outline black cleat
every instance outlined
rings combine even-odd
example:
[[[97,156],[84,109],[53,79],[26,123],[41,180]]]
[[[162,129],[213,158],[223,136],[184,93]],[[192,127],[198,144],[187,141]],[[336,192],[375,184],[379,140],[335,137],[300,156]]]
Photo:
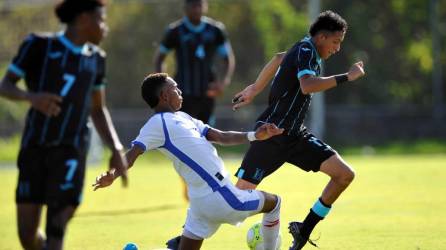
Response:
[[[171,239],[166,242],[166,245],[168,249],[173,250],[178,250],[179,248],[181,237],[182,236],[178,236],[176,237]]]
[[[290,222],[289,225],[289,231],[290,233],[293,237],[293,243],[289,250],[299,250],[303,248],[306,244],[308,242],[312,245],[316,247],[318,247],[314,242],[303,236],[301,234],[300,230],[302,229],[303,225],[303,223],[299,222]]]

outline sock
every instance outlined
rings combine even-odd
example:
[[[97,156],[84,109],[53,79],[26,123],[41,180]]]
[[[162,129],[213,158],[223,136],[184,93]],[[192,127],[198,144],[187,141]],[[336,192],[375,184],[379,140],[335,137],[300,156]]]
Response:
[[[280,229],[280,209],[281,201],[280,197],[277,196],[277,203],[274,209],[268,213],[263,214],[262,225],[261,230],[262,230],[264,246],[264,250],[275,250]]]
[[[319,198],[315,203],[313,207],[311,208],[309,213],[305,219],[303,223],[303,227],[301,228],[300,232],[303,237],[308,239],[311,233],[315,227],[320,221],[324,219],[329,212],[331,208],[331,206],[327,205],[323,202],[321,198]]]

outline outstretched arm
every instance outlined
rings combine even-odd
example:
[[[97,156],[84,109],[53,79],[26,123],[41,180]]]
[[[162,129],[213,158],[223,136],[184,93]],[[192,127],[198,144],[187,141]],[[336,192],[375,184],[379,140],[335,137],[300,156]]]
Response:
[[[267,123],[260,127],[254,132],[246,132],[226,131],[221,131],[214,128],[210,128],[206,136],[207,139],[212,142],[224,145],[233,145],[246,143],[252,140],[265,140],[270,138],[273,136],[281,134],[284,131],[273,124]],[[249,133],[251,134],[248,136]]]
[[[353,81],[361,77],[365,74],[363,63],[364,62],[360,61],[352,65],[348,73],[326,77],[318,77],[310,75],[304,75],[299,79],[302,93],[306,94],[324,91],[331,88],[348,81],[348,82]]]
[[[259,74],[256,80],[253,84],[249,85],[242,91],[236,94],[233,99],[233,110],[236,110],[241,107],[251,103],[255,96],[259,94],[266,86],[272,79],[276,73],[286,53],[287,52],[279,52],[266,64]]]
[[[94,189],[94,191],[100,188],[103,188],[108,186],[112,184],[116,178],[117,178],[121,175],[115,170],[117,169],[113,168],[109,170],[96,177],[95,183],[92,185]],[[144,153],[142,149],[137,146],[133,146],[131,149],[126,152],[125,156],[128,163],[128,168],[126,169],[130,169],[133,165],[136,160],[140,155]]]

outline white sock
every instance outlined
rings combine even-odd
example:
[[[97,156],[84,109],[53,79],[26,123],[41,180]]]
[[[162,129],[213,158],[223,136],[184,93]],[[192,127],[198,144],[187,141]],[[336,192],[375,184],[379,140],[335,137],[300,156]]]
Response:
[[[281,200],[279,196],[277,196],[278,200],[276,206],[273,210],[268,213],[263,214],[262,225],[261,230],[262,230],[264,246],[264,250],[275,250],[280,229],[280,210]]]

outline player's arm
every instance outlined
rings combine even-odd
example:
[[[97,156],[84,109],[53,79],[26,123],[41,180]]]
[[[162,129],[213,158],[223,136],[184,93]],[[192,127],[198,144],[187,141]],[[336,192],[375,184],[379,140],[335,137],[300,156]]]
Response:
[[[259,127],[256,131],[248,132],[225,131],[221,131],[217,129],[213,128],[209,128],[208,133],[207,131],[206,137],[209,141],[223,145],[233,145],[246,143],[250,141],[257,140],[265,140],[270,138],[273,136],[281,134],[283,131],[283,129],[279,128],[274,124],[266,123]]]
[[[105,92],[104,88],[102,88],[97,90],[93,91],[91,117],[96,128],[104,144],[111,150],[112,154],[109,163],[109,169],[115,169],[119,174],[123,176],[123,184],[126,185],[127,181],[127,174],[126,172],[128,163],[124,156],[123,151],[123,147],[119,139],[116,131],[112,122],[111,117],[107,108],[105,104]]]
[[[255,96],[257,96],[267,85],[272,79],[276,73],[286,53],[287,52],[279,52],[266,64],[259,74],[255,82],[247,87],[242,91],[238,93],[234,96],[233,103],[234,103],[233,108],[235,110],[252,102]]]
[[[154,65],[155,72],[167,72],[167,68],[165,64],[165,60],[167,56],[170,51],[171,50],[175,48],[179,45],[179,36],[177,31],[174,28],[168,27],[154,55],[153,61]]]
[[[229,42],[225,42],[224,44],[219,47],[218,52],[222,59],[221,71],[222,73],[222,79],[218,79],[210,83],[208,87],[207,94],[208,97],[216,97],[222,95],[225,89],[231,82],[232,77],[235,67],[235,58],[231,46]]]
[[[48,116],[56,116],[61,112],[60,106],[61,101],[62,103],[62,98],[56,94],[42,92],[38,93],[29,92],[18,87],[17,83],[20,79],[20,77],[13,73],[8,71],[0,83],[0,96],[2,96],[15,101],[24,101],[29,102],[32,107],[37,110]]]
[[[318,77],[311,75],[306,74],[300,77],[299,80],[302,93],[306,94],[324,91],[331,88],[335,87],[343,83],[350,82],[355,80],[361,77],[365,74],[362,60],[352,65],[350,69],[347,73],[325,77]]]
[[[95,183],[92,185],[94,189],[94,191],[100,188],[103,188],[109,186],[113,183],[115,179],[122,175],[114,168],[113,168],[109,170],[96,177]],[[138,146],[134,145],[131,149],[126,152],[125,156],[128,163],[128,167],[127,170],[131,168],[134,164],[136,160],[140,155],[144,153],[144,150],[142,149]]]

